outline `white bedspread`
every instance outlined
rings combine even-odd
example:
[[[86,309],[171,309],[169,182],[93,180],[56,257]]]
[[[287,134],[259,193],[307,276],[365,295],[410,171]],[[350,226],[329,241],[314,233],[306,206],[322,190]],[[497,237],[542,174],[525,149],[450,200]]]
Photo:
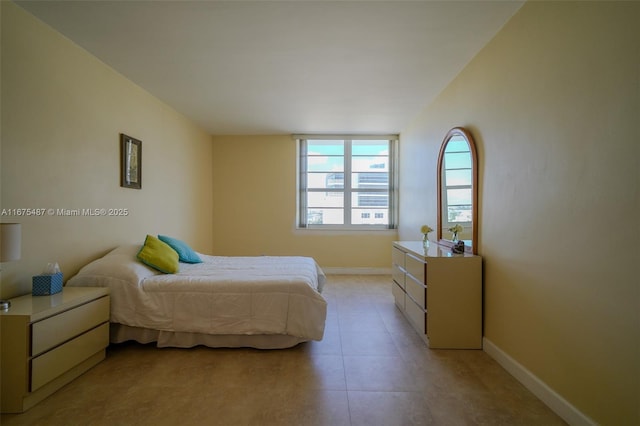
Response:
[[[200,264],[180,264],[180,272],[176,274],[161,274],[137,261],[135,257],[139,246],[121,246],[81,269],[66,285],[71,286],[109,286],[111,293],[111,322],[132,326],[167,331],[215,334],[283,334],[311,340],[321,340],[324,332],[327,305],[320,293],[325,279],[324,275],[313,259],[306,257],[224,257],[200,255],[204,262]]]

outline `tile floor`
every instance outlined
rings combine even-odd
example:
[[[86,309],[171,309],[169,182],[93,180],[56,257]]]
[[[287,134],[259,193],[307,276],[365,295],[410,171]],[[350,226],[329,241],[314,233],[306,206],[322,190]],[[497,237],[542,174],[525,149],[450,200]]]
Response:
[[[329,276],[324,294],[329,303],[325,337],[321,342],[308,342],[286,350],[218,349],[199,347],[189,349],[159,348],[132,343],[111,346],[104,361],[27,412],[19,415],[1,415],[0,422],[3,426],[20,425],[294,425],[385,425],[564,425],[563,421],[481,350],[429,350],[394,306],[389,276],[336,276]]]

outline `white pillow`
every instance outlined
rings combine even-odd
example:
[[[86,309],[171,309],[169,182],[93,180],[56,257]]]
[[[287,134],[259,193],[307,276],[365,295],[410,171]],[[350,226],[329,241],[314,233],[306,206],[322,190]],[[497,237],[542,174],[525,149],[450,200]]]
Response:
[[[144,279],[160,273],[137,260],[136,255],[139,250],[141,245],[125,245],[117,248],[108,253],[104,256],[84,266],[75,276],[68,280],[66,286],[108,287],[114,284],[118,285],[124,283],[137,287],[141,284]]]

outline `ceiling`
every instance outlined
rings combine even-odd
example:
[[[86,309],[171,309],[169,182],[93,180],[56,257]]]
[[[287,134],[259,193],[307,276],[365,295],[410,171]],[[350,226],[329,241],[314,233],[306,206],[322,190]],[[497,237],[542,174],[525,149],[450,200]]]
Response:
[[[242,1],[20,1],[16,3],[176,110],[187,116],[211,134],[354,133],[366,134],[398,133],[426,106],[433,100],[520,7],[522,2],[506,1]]]

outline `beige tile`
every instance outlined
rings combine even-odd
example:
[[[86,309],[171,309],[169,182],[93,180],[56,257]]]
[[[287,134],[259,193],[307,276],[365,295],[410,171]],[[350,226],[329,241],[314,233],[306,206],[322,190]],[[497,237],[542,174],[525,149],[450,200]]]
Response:
[[[304,345],[309,353],[320,355],[337,355],[341,356],[342,354],[341,336],[338,332],[334,334],[325,332],[325,335],[321,341],[316,341],[308,342]]]
[[[377,332],[386,331],[385,325],[380,315],[374,310],[373,309],[363,312],[350,312],[340,313],[338,317],[340,330],[343,333],[351,333],[367,331],[372,331]]]
[[[394,356],[344,356],[344,366],[348,390],[373,391],[419,391],[423,389],[425,385],[414,369],[402,362],[402,358]]]
[[[384,330],[378,331],[346,332],[341,332],[341,340],[343,355],[348,356],[354,355],[391,356],[401,356],[390,334]]]
[[[311,357],[304,354],[297,357],[288,357],[284,367],[279,373],[279,380],[282,381],[292,389],[296,389],[303,393],[306,390],[346,390],[346,383],[343,359],[341,355],[315,355]]]
[[[253,408],[249,424],[258,426],[305,425],[350,425],[347,395],[346,391],[290,391],[272,394],[263,394],[253,402]]]
[[[431,414],[425,395],[419,392],[375,392],[349,391],[348,394],[351,417],[351,424],[355,426],[359,425],[366,426],[409,425],[424,426],[434,424],[434,420]]]

